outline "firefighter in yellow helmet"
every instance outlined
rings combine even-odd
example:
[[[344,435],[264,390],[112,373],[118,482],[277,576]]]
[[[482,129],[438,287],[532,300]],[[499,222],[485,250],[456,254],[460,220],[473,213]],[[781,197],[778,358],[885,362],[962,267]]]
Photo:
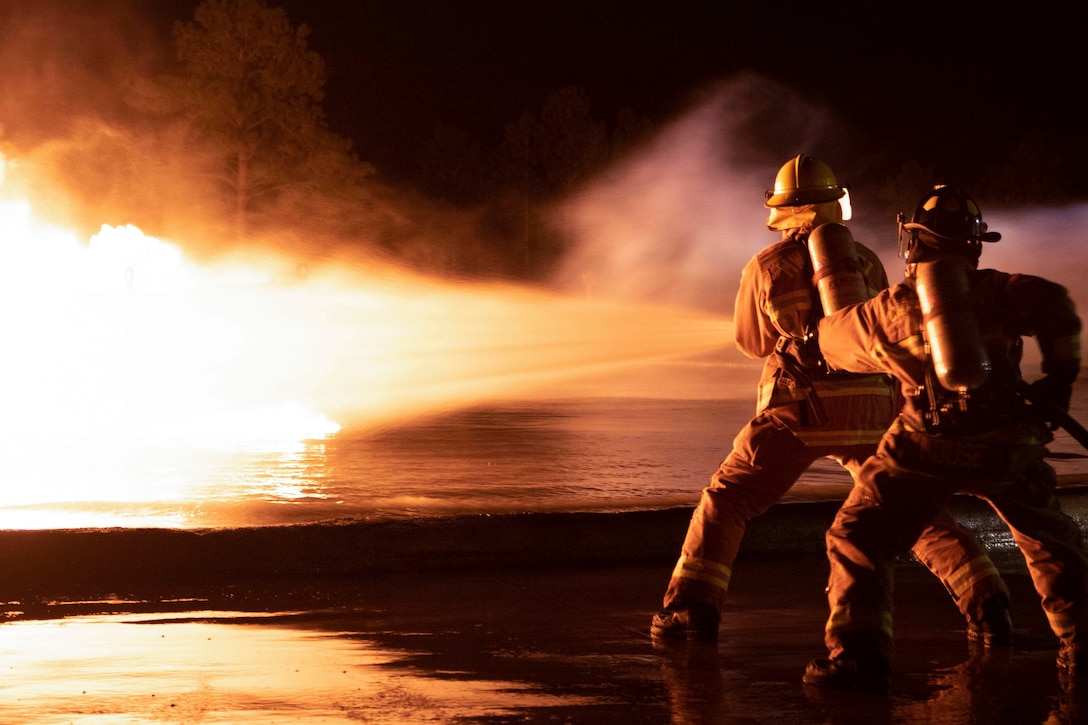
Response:
[[[1080,366],[1080,319],[1064,287],[1039,277],[977,268],[983,243],[997,241],[1001,235],[988,231],[975,201],[952,186],[938,186],[921,200],[910,223],[901,225],[901,253],[907,260],[907,278],[869,301],[835,312],[819,321],[818,334],[824,357],[833,369],[896,376],[906,400],[898,417],[883,437],[877,454],[864,463],[853,489],[827,533],[830,614],[824,634],[830,657],[813,660],[802,678],[809,685],[858,690],[886,690],[891,670],[893,569],[896,556],[914,543],[957,491],[985,499],[1008,526],[1024,557],[1050,626],[1060,642],[1057,666],[1064,673],[1088,677],[1088,559],[1077,523],[1061,512],[1055,493],[1056,473],[1043,458],[1052,435],[1048,423],[1066,410]],[[1043,377],[1028,386],[1021,378],[1022,337],[1036,337],[1041,353]]]
[[[777,503],[814,461],[830,457],[855,476],[894,418],[894,383],[882,373],[860,375],[829,372],[814,336],[822,310],[809,251],[810,233],[821,226],[846,233],[840,201],[846,192],[826,163],[802,153],[782,166],[766,199],[769,230],[781,232],[780,240],[760,251],[743,269],[734,315],[737,347],[749,357],[766,359],[758,390],[757,415],[736,435],[731,451],[711,478],[690,521],[681,551],[664,596],[664,608],[652,618],[651,635],[657,641],[674,638],[698,641],[717,641],[722,606],[747,522]],[[979,542],[944,512],[922,533],[913,554],[943,581],[967,620],[967,635],[986,644],[1007,644],[1011,638],[1007,588]],[[856,257],[851,263],[861,274],[861,301],[876,294],[889,284],[879,258],[864,245],[854,243]]]

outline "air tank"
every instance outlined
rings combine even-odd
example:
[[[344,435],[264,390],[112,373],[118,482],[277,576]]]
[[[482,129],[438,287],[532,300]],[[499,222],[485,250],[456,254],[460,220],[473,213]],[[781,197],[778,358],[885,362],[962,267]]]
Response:
[[[827,315],[850,305],[865,301],[869,297],[867,283],[861,271],[854,240],[848,228],[838,223],[828,223],[819,226],[810,233],[808,240],[808,248],[812,261],[816,283],[823,312]]]
[[[985,382],[992,368],[972,306],[969,277],[972,264],[962,257],[948,256],[916,264],[916,289],[923,314],[924,328],[938,382],[947,390],[961,392],[975,390]]]

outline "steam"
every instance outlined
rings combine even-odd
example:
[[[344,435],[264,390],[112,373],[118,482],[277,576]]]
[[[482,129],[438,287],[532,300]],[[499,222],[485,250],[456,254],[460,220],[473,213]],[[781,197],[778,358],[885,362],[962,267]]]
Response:
[[[1065,206],[1020,210],[988,209],[983,207],[982,214],[990,229],[1002,233],[1000,242],[985,245],[980,266],[997,268],[1005,271],[1040,275],[1066,286],[1078,302],[1078,308],[1083,314],[1088,311],[1088,287],[1085,283],[1086,268],[1084,251],[1088,243],[1088,202]]]
[[[776,238],[765,226],[764,194],[782,163],[796,154],[834,148],[835,128],[827,111],[802,101],[795,93],[756,74],[742,74],[706,92],[691,109],[663,130],[652,142],[617,167],[602,175],[557,211],[574,244],[555,281],[568,290],[588,286],[600,294],[628,299],[663,301],[729,313],[742,267],[750,257]]]
[[[711,89],[640,151],[594,180],[557,210],[558,219],[575,243],[554,280],[561,288],[620,298],[674,303],[730,315],[741,268],[754,254],[777,238],[764,225],[763,191],[771,186],[780,164],[798,153],[809,153],[831,162],[842,184],[863,174],[871,178],[889,177],[895,169],[871,169],[872,149],[851,146],[841,119],[799,97],[797,93],[757,75],[744,73]],[[1088,308],[1083,249],[1088,235],[1088,204],[1026,209],[990,208],[980,199],[989,227],[1004,234],[1001,242],[985,246],[981,266],[1042,276],[1067,286],[1082,312]],[[873,203],[878,189],[854,188],[854,218],[848,223],[855,237],[880,255],[893,285],[902,275],[904,262],[896,256],[896,211],[881,210]]]
[[[115,119],[124,106],[124,92],[134,77],[153,69],[162,43],[148,19],[133,11],[132,3],[125,0],[40,0],[31,4],[14,0],[0,0],[0,31],[4,34],[0,47],[0,64],[5,70],[0,76],[0,119],[5,137],[23,144],[68,133],[71,119],[91,115],[103,119]]]

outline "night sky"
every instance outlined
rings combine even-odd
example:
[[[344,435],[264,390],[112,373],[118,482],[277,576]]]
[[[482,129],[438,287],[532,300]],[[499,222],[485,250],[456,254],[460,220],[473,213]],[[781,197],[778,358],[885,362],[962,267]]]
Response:
[[[413,156],[440,124],[466,131],[485,148],[497,148],[508,125],[527,112],[539,112],[549,93],[570,85],[586,90],[596,119],[611,123],[620,109],[629,109],[661,125],[676,119],[710,89],[742,73],[753,73],[774,88],[828,112],[837,132],[836,167],[856,158],[891,175],[906,161],[966,172],[988,165],[1032,130],[1071,161],[1070,169],[1088,168],[1088,145],[1081,100],[1086,65],[1080,36],[1088,18],[1084,7],[1058,12],[1054,4],[926,3],[891,0],[880,3],[731,2],[726,0],[268,0],[286,10],[291,21],[311,27],[310,47],[326,58],[328,74],[325,107],[332,130],[352,139],[359,157],[374,164],[385,178],[410,176]],[[192,19],[197,0],[0,0],[0,33],[4,65],[0,109],[8,136],[19,130],[11,111],[27,112],[32,129],[60,122],[78,112],[67,103],[106,103],[121,90],[110,82],[109,64],[143,68],[149,56],[172,57],[172,23]],[[773,159],[800,151],[801,142],[784,138]],[[72,57],[42,64],[43,53]]]
[[[1009,146],[1029,129],[1038,129],[1073,156],[1087,159],[1079,90],[1086,66],[1080,35],[1088,15],[1084,8],[1056,12],[1054,4],[940,3],[898,2],[866,3],[730,2],[726,0],[317,0],[279,0],[293,22],[311,26],[311,47],[326,57],[329,73],[326,108],[333,129],[353,139],[360,156],[387,170],[394,169],[442,122],[497,145],[504,127],[525,112],[539,110],[549,92],[570,85],[585,88],[600,119],[611,120],[620,108],[629,108],[660,123],[683,111],[701,91],[742,71],[754,71],[831,110],[863,153],[878,153],[891,165],[911,158],[937,167],[966,168],[989,162],[996,149]],[[176,0],[153,4],[163,18],[190,19],[197,2]]]

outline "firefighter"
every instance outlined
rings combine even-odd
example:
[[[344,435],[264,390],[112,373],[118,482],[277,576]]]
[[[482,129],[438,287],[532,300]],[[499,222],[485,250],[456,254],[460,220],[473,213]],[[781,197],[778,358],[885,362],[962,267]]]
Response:
[[[822,312],[807,246],[810,232],[821,225],[844,222],[842,199],[846,193],[827,164],[803,153],[783,164],[766,196],[769,229],[780,232],[782,238],[756,255],[744,268],[735,306],[736,346],[749,357],[766,359],[759,385],[756,416],[736,435],[732,449],[702,492],[664,596],[663,609],[651,618],[652,638],[715,642],[719,634],[720,614],[746,523],[778,502],[810,465],[822,457],[832,458],[854,476],[895,417],[892,381],[883,373],[860,375],[828,372],[813,335]],[[989,557],[974,537],[944,512],[925,531],[914,550],[915,556],[942,580],[966,618],[968,636],[987,645],[1008,645],[1012,630],[1008,612],[1008,590]],[[887,277],[876,253],[856,243],[857,265],[868,285],[862,300],[887,287]]]
[[[896,376],[906,400],[900,414],[881,440],[877,454],[865,462],[853,488],[826,535],[830,569],[828,593],[830,612],[824,635],[830,656],[811,661],[802,680],[811,685],[844,689],[886,691],[891,671],[893,566],[898,554],[908,549],[957,491],[985,499],[1007,525],[1024,557],[1050,626],[1061,642],[1057,662],[1061,674],[1088,675],[1088,560],[1078,525],[1060,510],[1055,494],[1056,474],[1044,458],[1053,423],[1066,412],[1080,365],[1080,320],[1064,287],[1039,277],[977,268],[983,244],[998,241],[1001,235],[989,231],[974,200],[952,186],[937,186],[921,200],[909,224],[900,220],[900,255],[906,259],[906,279],[871,300],[841,310],[820,320],[817,333],[825,359],[833,369]],[[1036,337],[1041,353],[1043,376],[1029,387],[1022,379],[1020,367],[1024,337]]]

